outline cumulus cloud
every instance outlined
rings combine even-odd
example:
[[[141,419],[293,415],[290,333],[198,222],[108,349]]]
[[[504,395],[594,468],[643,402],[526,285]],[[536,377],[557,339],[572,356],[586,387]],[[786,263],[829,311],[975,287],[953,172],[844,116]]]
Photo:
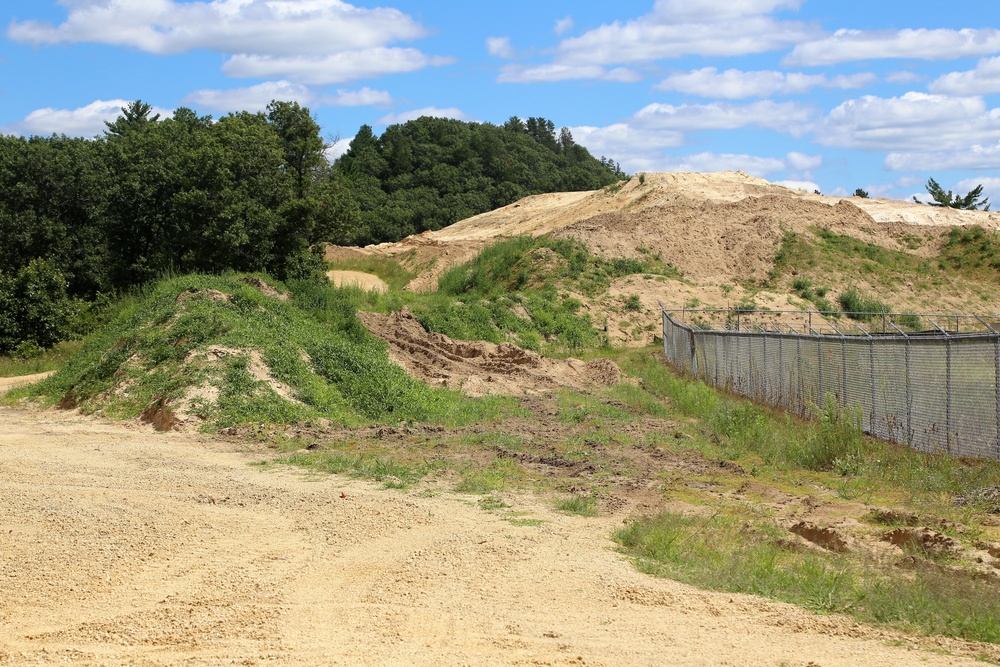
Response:
[[[223,65],[222,72],[231,77],[273,78],[288,74],[295,80],[303,83],[321,85],[346,82],[354,79],[374,77],[382,75],[412,72],[431,66],[438,66],[452,63],[452,59],[428,56],[415,49],[387,47],[358,51],[348,51],[320,57],[306,56],[281,57],[262,55],[235,55]]]
[[[443,62],[412,49],[387,48],[390,43],[424,38],[428,31],[404,12],[389,8],[363,9],[338,0],[209,0],[182,2],[175,0],[77,0],[63,3],[68,9],[66,21],[57,25],[34,21],[11,22],[6,35],[14,41],[38,45],[90,42],[129,47],[160,55],[207,49],[232,56],[223,70],[235,76],[277,77],[307,83],[327,83],[413,70]],[[317,70],[329,67],[333,72],[327,76]]]
[[[889,152],[884,161],[885,167],[892,171],[922,171],[952,169],[1000,169],[1000,144],[985,145],[973,143],[962,150],[954,150],[946,151],[934,150]]]
[[[486,39],[487,50],[490,55],[505,59],[511,59],[514,55],[514,51],[509,37],[490,37]]]
[[[660,90],[669,90],[712,98],[739,99],[755,97],[761,98],[777,95],[805,94],[816,87],[842,89],[860,88],[878,81],[877,76],[870,73],[829,77],[825,75],[812,75],[774,71],[744,71],[733,69],[719,72],[714,66],[672,75],[656,86]]]
[[[640,75],[632,69],[623,67],[608,69],[598,65],[576,65],[551,63],[540,65],[525,65],[513,64],[505,66],[497,80],[502,83],[542,83],[582,79],[593,79],[623,82],[632,82],[642,79]]]
[[[698,172],[743,171],[754,176],[763,177],[786,168],[784,161],[778,158],[756,156],[745,154],[737,154],[705,152],[682,157],[676,156],[665,156],[660,164],[661,171],[678,172]]]
[[[807,172],[821,167],[823,163],[823,157],[819,155],[813,156],[806,155],[798,152],[789,152],[786,157],[787,167],[793,170],[801,172]]]
[[[889,73],[885,77],[885,81],[897,84],[908,84],[917,82],[922,80],[923,78],[920,74],[910,71],[898,71]]]
[[[817,36],[820,31],[801,22],[778,20],[768,14],[783,9],[798,9],[803,0],[657,0],[651,13],[632,20],[602,25],[579,36],[562,40],[555,48],[552,62],[544,65],[513,67],[503,70],[500,82],[530,83],[572,79],[606,79],[616,66],[626,66],[691,55],[714,56],[736,56],[782,49]],[[630,76],[618,80],[634,80],[635,73],[629,68]]]
[[[930,150],[944,152],[965,151],[982,142],[1000,140],[1000,110],[987,108],[983,99],[978,97],[953,97],[908,91],[904,96],[889,98],[867,96],[846,101],[832,110],[817,126],[816,141],[826,146],[867,150],[884,150],[902,152],[924,152]]]
[[[390,125],[404,123],[408,121],[417,119],[424,116],[453,119],[465,121],[470,121],[473,119],[457,108],[452,107],[448,108],[425,107],[423,108],[387,115],[378,120],[377,124],[382,125]]]
[[[735,129],[751,126],[798,134],[812,121],[814,114],[810,108],[797,103],[779,103],[766,100],[743,105],[723,103],[673,105],[656,103],[648,105],[635,114],[634,123],[641,127],[649,127],[687,132],[694,131]]]
[[[366,87],[357,90],[351,91],[338,90],[335,95],[324,95],[321,99],[322,103],[329,106],[349,107],[362,106],[378,106],[383,107],[392,104],[393,100],[390,94],[386,91],[376,90]]]
[[[294,101],[304,105],[310,105],[315,98],[312,92],[304,86],[286,81],[265,82],[254,86],[225,90],[219,89],[204,89],[193,92],[184,98],[183,103],[191,105],[200,110],[205,109],[216,112],[232,112],[244,110],[254,112],[264,110],[271,100]]]
[[[827,37],[798,44],[786,58],[785,64],[800,66],[821,66],[853,61],[894,58],[904,58],[935,61],[986,55],[1000,51],[1000,30],[990,28],[953,30],[949,29],[908,29],[896,31],[867,31],[842,29]]]
[[[114,100],[98,100],[77,109],[64,109],[44,108],[33,111],[23,120],[8,128],[12,133],[44,136],[54,134],[65,134],[69,136],[90,137],[101,135],[106,128],[105,121],[112,122],[122,113],[121,109],[131,102],[121,99]],[[159,114],[163,117],[168,117],[173,112],[155,106],[152,114]]]
[[[554,29],[555,34],[560,36],[572,30],[575,24],[571,16],[567,16],[558,20],[557,19]]]
[[[776,181],[775,184],[780,185],[795,190],[811,193],[821,191],[820,187],[815,182],[809,181],[787,180],[783,180],[781,181]]]
[[[709,15],[715,19],[730,19],[772,13],[779,10],[798,10],[805,0],[656,0],[653,14],[666,20],[681,21],[698,21]]]
[[[324,153],[328,161],[332,163],[344,154],[350,147],[350,145],[354,138],[353,136],[347,138],[343,138],[338,140],[327,148]]]
[[[931,83],[928,88],[931,92],[949,95],[974,95],[1000,92],[1000,57],[981,59],[975,69],[961,72],[954,72],[943,75]]]

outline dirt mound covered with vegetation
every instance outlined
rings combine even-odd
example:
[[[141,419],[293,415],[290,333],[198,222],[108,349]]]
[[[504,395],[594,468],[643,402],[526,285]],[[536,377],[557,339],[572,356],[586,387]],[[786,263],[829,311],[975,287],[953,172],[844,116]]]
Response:
[[[388,343],[390,358],[413,376],[432,385],[455,388],[470,396],[497,394],[527,396],[563,388],[583,388],[599,385],[613,385],[622,380],[622,374],[614,362],[602,358],[588,363],[576,359],[558,360],[548,358],[510,343],[495,344],[482,341],[458,341],[439,333],[429,333],[409,310],[405,308],[387,315],[360,313],[360,317],[371,332]]]
[[[261,278],[213,277],[194,275],[163,281],[143,297],[123,304],[115,321],[89,339],[81,351],[55,374],[39,384],[13,391],[6,400],[29,398],[120,419],[140,419],[162,430],[200,427],[211,430],[251,423],[283,423],[325,421],[347,425],[375,421],[416,420],[447,423],[502,413],[511,404],[501,400],[470,400],[456,391],[432,388],[416,380],[388,359],[385,343],[371,335],[356,317],[357,303],[349,300],[359,292],[333,289],[307,280],[287,286],[269,284]]]

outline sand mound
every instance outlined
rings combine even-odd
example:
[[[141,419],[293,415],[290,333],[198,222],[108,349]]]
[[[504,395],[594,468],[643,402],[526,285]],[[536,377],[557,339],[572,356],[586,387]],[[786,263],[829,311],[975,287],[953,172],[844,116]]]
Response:
[[[620,369],[611,360],[601,359],[587,363],[574,359],[562,361],[549,359],[509,343],[497,345],[486,342],[457,341],[441,334],[427,332],[406,307],[387,316],[373,313],[359,313],[359,317],[372,333],[388,343],[390,358],[414,377],[429,384],[458,389],[471,396],[498,394],[521,396],[535,395],[561,388],[584,388],[618,383],[623,378]]]
[[[619,186],[591,192],[555,193],[531,196],[505,207],[460,221],[446,228],[408,237],[397,243],[385,243],[360,249],[328,247],[327,258],[334,261],[359,257],[384,256],[399,261],[418,276],[406,287],[412,290],[436,290],[438,276],[448,268],[466,262],[490,242],[502,237],[553,233],[576,236],[601,254],[633,257],[640,247],[659,250],[664,260],[680,266],[690,278],[738,280],[766,275],[783,228],[799,232],[811,226],[825,227],[892,249],[903,249],[899,241],[903,233],[929,239],[954,226],[975,224],[1000,230],[1000,213],[962,211],[894,200],[832,197],[794,190],[739,172],[713,173],[647,173]],[[929,244],[922,252],[934,252]]]
[[[674,264],[690,279],[698,281],[723,280],[742,280],[767,275],[785,230],[804,231],[811,227],[852,230],[855,236],[867,237],[884,245],[897,245],[887,232],[880,231],[871,217],[849,202],[841,201],[835,205],[768,195],[748,198],[735,202],[704,202],[697,205],[681,204],[665,205],[632,211],[600,214],[555,231],[553,236],[580,238],[596,253],[607,258],[639,257],[642,251],[651,252]]]
[[[375,275],[358,271],[342,271],[337,270],[327,272],[328,277],[337,287],[346,286],[355,286],[367,291],[376,291],[384,293],[388,291],[388,286],[382,279]]]

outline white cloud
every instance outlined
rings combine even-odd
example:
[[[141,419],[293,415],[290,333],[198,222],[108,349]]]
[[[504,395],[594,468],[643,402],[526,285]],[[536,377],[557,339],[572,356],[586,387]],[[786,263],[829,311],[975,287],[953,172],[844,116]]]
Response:
[[[962,149],[942,151],[937,150],[889,152],[884,161],[885,167],[892,171],[923,171],[953,169],[1000,169],[1000,143],[986,146],[976,143],[972,143]]]
[[[399,72],[408,72],[441,62],[412,49],[387,48],[393,42],[414,40],[428,35],[426,29],[405,13],[391,8],[360,8],[339,0],[208,0],[181,2],[177,0],[66,0],[67,19],[57,25],[33,21],[11,22],[6,35],[15,41],[37,45],[89,42],[128,47],[159,55],[208,50],[232,56],[223,70],[237,76],[280,78],[309,83],[329,83]]]
[[[931,82],[929,88],[930,92],[951,95],[974,95],[1000,92],[1000,57],[981,59],[974,70],[948,73]]]
[[[488,37],[486,40],[487,50],[490,55],[508,60],[514,56],[514,50],[511,44],[510,37]]]
[[[686,132],[691,131],[735,129],[751,126],[798,134],[812,121],[814,115],[810,108],[797,103],[777,103],[766,100],[743,105],[723,103],[674,105],[654,103],[645,107],[634,115],[634,123],[641,127],[652,127]]]
[[[805,0],[657,0],[653,11],[655,15],[667,20],[680,21],[694,21],[710,16],[716,19],[723,18],[727,19],[771,13],[780,10],[798,10]]]
[[[918,82],[924,79],[921,75],[911,71],[897,71],[889,73],[885,77],[885,81],[897,84],[908,84]]]
[[[955,187],[955,191],[963,196],[980,185],[983,185],[983,196],[990,199],[990,207],[993,208],[993,200],[1000,197],[1000,178],[994,177],[986,177],[982,178],[970,178],[959,181]]]
[[[389,114],[378,120],[377,125],[390,125],[403,123],[425,116],[440,118],[446,118],[467,121],[473,120],[459,109],[453,107],[447,108],[425,107],[395,114]]]
[[[512,64],[503,67],[497,81],[503,83],[542,83],[581,79],[595,79],[622,82],[633,82],[638,80],[642,77],[633,70],[624,67],[609,69],[596,65],[573,65],[552,63],[537,66]]]
[[[386,91],[375,90],[365,87],[358,90],[350,91],[346,91],[338,90],[336,95],[326,95],[321,98],[323,104],[330,106],[348,107],[363,106],[387,106],[392,104],[393,100],[390,94]]]
[[[877,82],[877,76],[870,73],[829,77],[825,75],[812,75],[774,71],[744,71],[733,69],[720,72],[714,66],[672,75],[656,86],[660,90],[670,90],[712,98],[737,99],[778,95],[804,94],[817,87],[844,89],[859,88]]]
[[[811,156],[796,152],[789,152],[786,156],[786,160],[788,168],[800,172],[807,172],[821,167],[823,163],[823,158],[821,155]]]
[[[293,101],[309,106],[315,98],[312,92],[307,87],[285,81],[275,82],[267,82],[244,88],[224,90],[216,89],[206,89],[195,91],[184,98],[183,103],[193,105],[197,110],[206,109],[216,112],[254,111],[263,111],[272,100]]]
[[[389,74],[413,72],[431,66],[439,66],[452,63],[452,59],[427,56],[416,49],[387,47],[358,51],[348,51],[325,56],[298,56],[282,57],[262,55],[236,55],[224,64],[222,70],[227,76],[240,77],[268,78],[287,76],[294,80],[308,84],[323,85]]]
[[[345,153],[349,148],[354,136],[346,138],[342,138],[338,140],[325,151],[325,156],[330,163],[334,162]]]
[[[812,193],[822,190],[816,182],[808,181],[784,180],[782,181],[777,181],[774,183],[791,189]]]
[[[555,55],[551,63],[506,68],[501,74],[499,81],[529,83],[573,79],[608,79],[609,67],[653,62],[657,60],[691,55],[714,56],[737,56],[783,49],[821,34],[819,30],[801,22],[776,20],[767,14],[782,9],[798,9],[803,0],[657,0],[651,13],[629,21],[606,24],[578,36],[562,40],[555,48]],[[619,75],[620,80],[635,80],[637,74],[629,69]]]
[[[558,20],[557,19],[554,29],[555,34],[560,36],[571,30],[575,24],[571,16],[567,16]]]
[[[966,151],[978,143],[1000,139],[1000,110],[987,108],[983,99],[978,97],[951,97],[914,92],[909,92],[900,97],[886,98],[867,96],[847,101],[832,110],[816,129],[816,141],[822,145],[865,150],[884,150],[904,152],[945,152]]]
[[[389,8],[364,9],[336,0],[215,0],[195,2],[178,2],[174,0],[76,0],[62,3],[68,7],[67,20],[59,25],[28,21],[11,23],[7,32],[9,39],[39,45],[82,42],[92,42],[132,47],[155,54],[169,54],[204,49],[229,53],[266,53],[278,55],[308,54],[323,55],[331,50],[366,49],[399,40],[412,40],[426,35],[426,30],[405,13]]]
[[[736,154],[705,152],[682,157],[672,156],[665,156],[661,162],[659,170],[671,172],[697,172],[742,171],[755,176],[762,177],[785,168],[785,162],[778,158],[763,157],[744,154]]]
[[[604,127],[580,126],[569,128],[575,141],[584,146],[592,153],[598,155],[609,155],[623,152],[658,151],[664,148],[681,146],[684,141],[684,135],[676,131],[661,131],[639,130],[625,123],[619,123]]]
[[[789,65],[810,66],[830,65],[853,61],[892,58],[904,58],[936,61],[985,55],[1000,51],[1000,30],[990,28],[953,30],[949,29],[908,29],[896,31],[867,31],[842,29],[827,37],[798,44],[786,58],[784,62]]]
[[[102,134],[106,128],[105,121],[112,122],[122,114],[122,108],[131,103],[126,100],[119,99],[115,100],[98,100],[78,109],[64,109],[44,108],[33,111],[23,120],[8,128],[12,132],[20,134],[45,136],[53,134],[65,134],[69,136],[92,137]],[[169,117],[173,112],[154,106],[153,115],[159,114],[163,117]]]

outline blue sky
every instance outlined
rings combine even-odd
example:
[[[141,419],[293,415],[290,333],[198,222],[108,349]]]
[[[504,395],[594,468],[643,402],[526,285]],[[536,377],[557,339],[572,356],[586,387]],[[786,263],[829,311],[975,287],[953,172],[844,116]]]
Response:
[[[380,133],[386,125],[427,114],[500,124],[512,115],[548,117],[596,155],[615,158],[627,172],[743,170],[766,179],[829,194],[849,194],[861,186],[873,195],[908,200],[932,176],[946,188],[964,192],[981,182],[1000,207],[1000,30],[995,1],[907,2],[840,0],[641,0],[623,2],[508,0],[498,3],[415,0],[356,1],[320,0],[5,0],[0,14],[5,29],[0,44],[0,133],[95,136],[127,100],[142,99],[167,114],[182,105],[218,117],[232,110],[262,110],[271,99],[297,100],[312,109],[328,137],[340,137],[331,154],[344,150],[360,125],[370,124]]]

